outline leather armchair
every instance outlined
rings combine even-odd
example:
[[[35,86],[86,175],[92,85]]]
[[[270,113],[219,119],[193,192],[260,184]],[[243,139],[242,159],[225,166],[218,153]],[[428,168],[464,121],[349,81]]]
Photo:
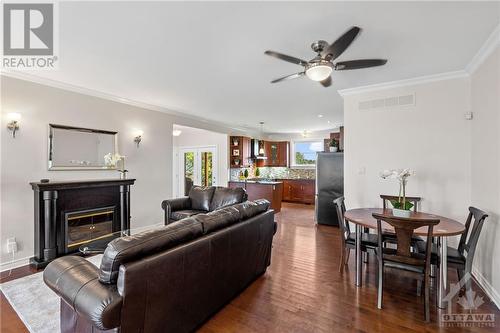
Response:
[[[162,201],[162,207],[164,211],[165,226],[166,225],[170,223],[170,217],[172,213],[172,212],[190,210],[191,206],[191,199],[188,197],[183,197],[179,198],[176,198]]]
[[[240,188],[212,187],[192,186],[188,196],[184,197],[166,200],[162,201],[162,206],[164,213],[165,225],[169,224],[169,223],[203,213],[211,212],[221,208],[229,206],[247,201],[248,196],[244,188]]]

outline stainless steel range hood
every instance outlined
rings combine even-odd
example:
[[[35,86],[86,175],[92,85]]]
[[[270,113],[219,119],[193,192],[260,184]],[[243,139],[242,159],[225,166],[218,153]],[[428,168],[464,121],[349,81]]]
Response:
[[[268,158],[265,155],[264,147],[264,143],[263,140],[253,139],[251,141],[251,158],[253,159],[260,160],[264,160]]]

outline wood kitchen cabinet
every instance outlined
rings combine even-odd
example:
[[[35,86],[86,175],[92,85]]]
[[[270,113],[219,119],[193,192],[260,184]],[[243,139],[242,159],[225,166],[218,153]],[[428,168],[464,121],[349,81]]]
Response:
[[[247,137],[239,136],[230,136],[229,143],[229,159],[231,168],[236,168],[249,167],[251,160],[251,139]]]
[[[285,141],[284,142],[266,141],[265,140],[264,145],[265,157],[266,155],[267,159],[258,161],[258,167],[287,167],[289,164],[289,143]]]
[[[238,182],[230,181],[227,186],[231,188],[236,188],[240,187],[245,188],[248,196],[248,201],[253,201],[259,199],[267,199],[271,203],[271,207],[276,213],[280,212],[283,192],[283,182],[271,182],[263,183],[251,181],[245,182]]]
[[[315,200],[315,180],[297,179],[291,179],[283,181],[283,201],[302,203],[309,204],[313,204]]]

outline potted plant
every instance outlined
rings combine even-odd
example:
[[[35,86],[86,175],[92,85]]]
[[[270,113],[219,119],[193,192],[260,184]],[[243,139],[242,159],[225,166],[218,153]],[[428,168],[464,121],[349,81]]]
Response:
[[[249,175],[249,173],[248,169],[245,169],[244,172],[244,178],[247,179]]]
[[[408,179],[410,176],[415,174],[415,172],[409,169],[395,169],[391,170],[385,170],[380,174],[381,178],[386,179],[390,178],[393,179],[397,179],[399,182],[399,192],[397,200],[390,200],[393,207],[393,215],[401,217],[409,217],[411,213],[410,211],[413,206],[411,202],[406,201],[406,187]]]
[[[329,147],[329,151],[332,152],[337,152],[338,150],[338,142],[334,139],[333,138],[330,140]]]
[[[257,167],[255,171],[255,177],[260,177],[260,169]]]
[[[240,160],[238,159],[234,159],[234,165],[239,166],[240,162]]]

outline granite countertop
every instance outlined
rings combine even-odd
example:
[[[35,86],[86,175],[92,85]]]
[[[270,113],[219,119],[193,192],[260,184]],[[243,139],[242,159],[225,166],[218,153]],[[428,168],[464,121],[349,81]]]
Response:
[[[311,181],[315,181],[315,178],[276,178],[276,180],[298,180],[302,181],[306,180],[305,181],[309,180]]]
[[[242,180],[231,180],[228,182],[235,183],[246,183],[255,184],[270,185],[274,185],[281,184],[284,182],[280,181],[276,181],[262,180],[246,180],[248,181]]]

